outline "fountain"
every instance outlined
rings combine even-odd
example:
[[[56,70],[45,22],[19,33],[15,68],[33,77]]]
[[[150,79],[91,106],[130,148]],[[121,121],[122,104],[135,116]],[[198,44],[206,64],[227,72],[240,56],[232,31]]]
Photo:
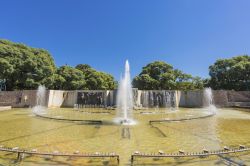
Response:
[[[141,96],[142,106],[146,108],[170,108],[175,107],[175,98],[174,100],[175,95],[171,92],[166,90],[159,91],[155,90],[156,91],[152,90],[148,91],[143,91]]]
[[[142,107],[147,108],[149,107],[149,101],[148,103],[149,99],[149,96],[147,91],[143,91],[142,94],[141,98],[142,102]]]
[[[46,102],[45,97],[46,99],[46,87],[42,85],[39,85],[36,96],[36,105],[37,106],[33,107],[32,112],[36,114],[43,114],[45,112]]]
[[[125,73],[123,77],[121,78],[118,89],[117,100],[117,116],[116,121],[121,124],[128,125],[134,124],[134,122],[132,118],[133,102],[133,96],[131,83],[130,74],[129,64],[128,60],[126,60],[125,69]]]
[[[214,106],[213,98],[212,89],[210,88],[205,88],[204,91],[204,96],[203,105],[209,109],[209,111],[213,112],[211,113],[216,113],[217,109],[215,105]]]

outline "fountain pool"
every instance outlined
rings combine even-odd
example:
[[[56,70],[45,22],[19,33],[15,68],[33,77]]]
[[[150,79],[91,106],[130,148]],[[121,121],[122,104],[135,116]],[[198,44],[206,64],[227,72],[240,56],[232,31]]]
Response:
[[[141,105],[136,104],[140,109],[135,109],[130,77],[129,63],[126,60],[125,67],[125,72],[119,84],[117,96],[117,110],[101,108],[87,108],[81,107],[81,104],[86,104],[84,92],[80,95],[82,103],[74,108],[46,108],[46,88],[40,85],[37,92],[37,105],[32,109],[13,109],[9,111],[4,111],[0,113],[0,150],[3,147],[11,147],[15,150],[22,149],[50,154],[49,156],[39,155],[35,154],[31,155],[23,155],[20,160],[20,153],[17,161],[16,153],[13,153],[0,151],[0,159],[0,163],[4,165],[65,165],[116,165],[120,158],[120,165],[130,165],[133,160],[133,165],[222,165],[232,161],[237,164],[241,163],[250,164],[250,152],[247,151],[235,154],[223,155],[218,155],[206,157],[196,157],[186,158],[182,157],[162,158],[157,157],[132,160],[131,155],[135,153],[140,154],[145,153],[149,154],[154,153],[160,154],[171,153],[194,153],[203,151],[210,152],[217,150],[239,147],[250,147],[250,114],[249,109],[236,110],[231,108],[217,109],[213,104],[213,96],[212,91],[209,87],[204,90],[203,104],[205,108],[177,108],[174,100],[175,94],[170,91],[144,91]],[[64,156],[53,156],[52,154],[66,154],[92,154],[96,155],[108,153],[120,155],[119,159],[114,160],[101,157],[96,159]],[[97,94],[99,104],[103,102],[100,94]]]
[[[62,108],[58,109],[48,109],[43,115],[47,117],[87,120],[101,120],[104,124],[96,124],[86,125],[79,122],[73,122],[53,120],[32,115],[32,109],[14,109],[0,113],[0,145],[11,147],[17,147],[27,149],[37,149],[37,151],[48,151],[69,152],[73,153],[77,151],[89,153],[102,152],[115,152],[120,155],[120,165],[130,165],[130,155],[136,151],[149,153],[154,152],[158,153],[159,149],[167,153],[177,152],[181,149],[187,152],[199,152],[203,149],[212,150],[222,149],[225,146],[238,146],[240,143],[250,147],[250,113],[245,110],[239,110],[228,108],[218,110],[216,115],[211,117],[186,121],[180,121],[148,124],[150,120],[167,119],[179,119],[193,117],[201,117],[210,113],[207,109],[187,109],[181,108],[177,111],[162,109],[135,110],[132,117],[137,120],[137,125],[133,125],[129,126],[110,123],[116,116],[116,111],[112,110],[98,109],[80,109],[77,111],[72,108]],[[87,159],[58,157],[26,156],[20,164],[25,165],[108,165],[115,165],[115,162],[102,159]],[[185,163],[185,165],[223,165],[220,157],[201,158],[157,159],[141,159],[134,162],[134,165],[176,165]],[[15,164],[16,154],[0,152],[0,163],[4,165],[10,165]],[[236,160],[241,160],[248,164],[250,163],[250,153],[244,153],[239,156],[234,155],[230,155],[231,159]],[[151,114],[144,114],[144,112],[151,112]]]

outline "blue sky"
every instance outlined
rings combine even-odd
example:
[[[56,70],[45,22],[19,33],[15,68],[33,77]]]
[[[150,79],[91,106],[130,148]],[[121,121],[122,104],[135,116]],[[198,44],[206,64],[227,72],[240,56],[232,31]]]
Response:
[[[213,64],[217,58],[228,58],[237,55],[250,53],[250,0],[119,0],[16,0],[8,0],[0,2],[0,38],[8,39],[17,42],[21,42],[34,47],[44,48],[50,51],[54,58],[55,62],[58,66],[66,64],[74,66],[80,63],[86,63],[97,69],[110,73],[118,79],[123,71],[123,67],[126,59],[130,60],[131,72],[132,76],[138,75],[143,66],[150,62],[157,60],[164,61],[185,72],[196,76],[207,77],[209,65]]]

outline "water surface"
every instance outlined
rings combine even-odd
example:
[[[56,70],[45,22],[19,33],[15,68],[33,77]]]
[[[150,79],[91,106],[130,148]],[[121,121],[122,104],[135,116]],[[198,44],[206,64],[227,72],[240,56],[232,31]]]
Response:
[[[93,153],[98,152],[115,152],[120,155],[121,165],[130,165],[130,156],[134,151],[147,152],[158,152],[160,149],[166,153],[177,152],[181,149],[187,152],[200,152],[204,147],[208,150],[216,150],[221,149],[225,146],[234,147],[240,144],[250,146],[250,114],[247,110],[225,109],[218,109],[217,114],[212,117],[183,121],[149,124],[149,120],[170,119],[180,119],[206,116],[210,110],[202,109],[180,109],[176,111],[169,109],[156,109],[140,110],[134,111],[133,117],[138,124],[129,126],[116,125],[113,121],[116,115],[115,110],[95,109],[83,109],[79,111],[69,108],[63,108],[61,109],[50,109],[44,116],[56,118],[91,120],[102,120],[104,125],[85,125],[78,122],[73,122],[52,120],[39,117],[33,115],[31,109],[14,109],[7,111],[0,112],[0,145],[30,149],[36,149],[39,151],[48,151],[73,152],[77,150],[81,152]],[[83,159],[56,157],[53,158],[49,157],[28,156],[18,165],[103,165],[107,164],[111,165],[117,162],[106,159]],[[164,159],[137,159],[133,165],[225,165],[220,157],[208,157],[210,158]],[[15,164],[16,155],[9,153],[0,152],[0,163],[4,165],[10,165]],[[236,161],[243,161],[247,164],[250,164],[250,153],[243,153],[239,156],[233,155],[227,156]]]

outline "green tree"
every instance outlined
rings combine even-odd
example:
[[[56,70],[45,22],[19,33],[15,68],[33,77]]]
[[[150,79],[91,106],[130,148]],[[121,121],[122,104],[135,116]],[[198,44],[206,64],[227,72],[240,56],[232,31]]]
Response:
[[[210,86],[214,89],[238,90],[250,90],[250,56],[246,55],[242,55],[244,56],[237,56],[232,58],[226,59],[221,59],[217,60],[214,64],[209,67],[209,74],[211,78],[207,81],[206,86]]]
[[[86,87],[87,89],[96,90],[106,90],[110,89],[111,90],[116,88],[116,83],[113,76],[104,72],[101,72],[97,71],[90,66],[86,64],[80,64],[76,66],[76,69],[78,69],[82,71],[85,77],[86,83]]]
[[[53,81],[52,80],[53,84],[53,88],[56,90],[63,90],[64,86],[66,82],[65,78],[61,75],[57,74],[54,74],[52,79]],[[59,70],[60,69],[57,69],[57,73]]]
[[[68,66],[62,66],[58,68],[56,73],[58,74],[55,77],[55,88],[66,90],[73,90],[82,89],[86,89],[86,82],[84,78],[84,74],[79,70],[75,68]]]
[[[54,83],[50,81],[51,78],[56,71],[56,67],[53,59],[49,52],[45,50],[29,47],[23,44],[16,43],[5,40],[0,40],[0,79],[6,79],[7,88],[8,90],[21,89],[33,89],[37,88],[41,84],[42,84],[48,87],[52,87]]]
[[[139,74],[141,75],[137,76],[134,78],[132,83],[135,88],[141,89],[145,90],[158,89],[159,85],[159,81],[156,80],[149,76],[151,75],[148,74]]]
[[[80,64],[73,68],[69,66],[63,66],[57,69],[55,65],[52,57],[47,50],[29,47],[23,44],[17,43],[12,42],[7,40],[0,40],[0,79],[6,79],[7,88],[8,90],[23,89],[36,89],[40,84],[44,85],[48,88],[73,90],[76,89],[113,89],[116,87],[116,83],[113,77],[109,74],[103,72],[97,71],[90,66],[86,64]]]
[[[0,74],[0,78],[7,78],[11,76],[11,75],[14,71],[13,65],[10,64],[9,61],[3,58],[0,58],[0,72],[1,70]]]
[[[55,75],[55,81],[54,79],[55,84],[55,88],[59,89],[68,90],[77,90],[86,89],[86,84],[85,77],[82,71],[79,70],[75,68],[65,65],[66,66],[62,66],[57,69],[57,75]]]
[[[171,65],[161,61],[156,61],[149,64],[144,67],[143,68],[141,73],[133,79],[133,85],[134,87],[139,89],[154,90],[162,90],[160,89],[169,90],[187,90],[202,89],[203,87],[203,82],[201,78],[197,77],[192,77],[191,75],[183,73],[182,71],[175,69]]]

